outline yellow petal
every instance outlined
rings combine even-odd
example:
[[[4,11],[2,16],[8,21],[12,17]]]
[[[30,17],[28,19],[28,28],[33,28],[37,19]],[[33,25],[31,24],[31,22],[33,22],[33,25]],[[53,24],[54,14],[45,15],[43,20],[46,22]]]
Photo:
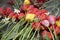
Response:
[[[56,21],[56,24],[59,28],[60,26],[60,21]]]
[[[30,3],[31,5],[30,0],[25,0],[24,3],[25,4],[29,5]]]
[[[26,14],[26,19],[25,17],[26,21],[33,21],[35,16],[35,14]]]

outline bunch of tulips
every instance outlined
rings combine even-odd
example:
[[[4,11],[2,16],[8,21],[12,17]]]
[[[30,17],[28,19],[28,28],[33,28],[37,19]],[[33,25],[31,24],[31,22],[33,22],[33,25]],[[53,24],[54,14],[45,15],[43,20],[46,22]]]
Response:
[[[1,17],[0,24],[0,30],[4,29],[5,28],[5,30],[3,30],[1,37],[1,40],[59,40],[58,35],[60,34],[60,30],[59,32],[60,28],[60,16],[56,17],[57,16],[51,15],[49,14],[48,10],[43,9],[39,9],[35,7],[33,6],[35,5],[27,5],[31,3],[29,2],[28,1],[26,5],[26,1],[25,1],[20,10],[16,9],[12,10],[12,9],[13,8],[9,7],[4,8],[0,7],[0,19]],[[9,26],[9,24],[10,24],[10,25]]]

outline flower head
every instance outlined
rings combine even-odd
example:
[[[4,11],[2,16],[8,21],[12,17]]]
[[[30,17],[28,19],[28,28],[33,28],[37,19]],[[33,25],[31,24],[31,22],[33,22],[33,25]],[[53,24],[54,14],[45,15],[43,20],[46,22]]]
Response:
[[[60,26],[60,20],[58,21],[56,21],[56,24],[59,28]]]
[[[14,9],[15,14],[16,13],[20,13],[20,10],[16,9]]]
[[[48,20],[43,20],[42,23],[42,25],[46,26],[44,27],[49,27],[49,25],[50,25]]]
[[[25,16],[24,13],[20,13],[19,15],[19,19],[23,18]]]
[[[41,27],[40,22],[33,22],[32,27],[35,31],[36,29],[39,30],[40,30]]]
[[[24,3],[25,4],[29,5],[30,3],[31,5],[30,0],[25,0]]]
[[[55,24],[56,19],[55,16],[51,15],[50,16],[49,14],[48,19],[51,24]]]
[[[47,34],[48,36],[50,39],[50,40],[54,39],[53,38],[50,32],[47,32],[45,29],[42,33],[42,37],[45,38]]]
[[[25,16],[26,21],[33,21],[34,20],[35,14],[26,14],[26,18]]]

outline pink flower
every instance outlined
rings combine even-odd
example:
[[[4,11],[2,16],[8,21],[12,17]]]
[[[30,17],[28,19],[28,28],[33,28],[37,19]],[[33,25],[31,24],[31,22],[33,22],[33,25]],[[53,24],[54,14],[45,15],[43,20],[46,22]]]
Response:
[[[44,20],[40,23],[44,26],[46,27],[50,27],[48,26],[50,25],[48,20]]]
[[[51,24],[55,24],[56,19],[55,16],[51,15],[50,16],[49,14],[48,19]]]

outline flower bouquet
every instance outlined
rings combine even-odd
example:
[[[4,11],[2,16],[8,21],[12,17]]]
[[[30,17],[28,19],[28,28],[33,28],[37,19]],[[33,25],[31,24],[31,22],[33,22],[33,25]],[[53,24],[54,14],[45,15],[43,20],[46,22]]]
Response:
[[[5,4],[9,5],[6,7],[2,7],[1,5],[0,10],[0,40],[59,40],[60,38],[60,0],[10,0]]]

